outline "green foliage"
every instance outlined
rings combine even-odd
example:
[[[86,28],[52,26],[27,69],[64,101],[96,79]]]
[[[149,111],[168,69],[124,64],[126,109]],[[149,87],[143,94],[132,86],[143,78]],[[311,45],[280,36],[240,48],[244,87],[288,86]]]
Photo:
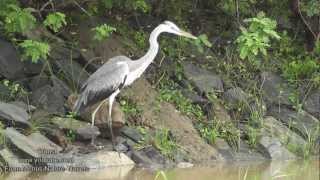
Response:
[[[237,10],[237,5],[234,0],[221,0],[217,5],[225,12],[232,15],[236,14]],[[255,0],[250,0],[248,1],[238,1],[238,10],[239,10],[241,14],[249,15],[251,13],[250,10],[252,6],[253,5],[257,3],[257,1]]]
[[[235,128],[233,124],[226,122],[222,122],[219,120],[217,120],[216,119],[211,122],[207,123],[208,122],[200,122],[197,124],[197,128],[199,132],[201,137],[206,140],[207,143],[213,145],[218,137],[221,138],[225,139],[232,148],[237,149],[238,145],[238,140],[240,136],[240,134],[239,130]]]
[[[181,92],[175,89],[171,89],[167,87],[166,88],[162,88],[159,92],[160,94],[158,98],[158,99],[161,103],[162,101],[169,102],[175,104],[175,105],[179,111],[189,116],[193,116],[200,120],[204,118],[204,114],[200,106],[198,105],[194,105],[190,100],[183,96]]]
[[[22,48],[23,48],[24,54],[24,58],[26,58],[30,57],[32,62],[35,63],[37,63],[41,58],[45,60],[46,60],[50,50],[50,46],[46,43],[36,41],[32,40],[24,40],[23,42],[18,45]]]
[[[199,52],[202,53],[204,52],[204,47],[206,47],[211,48],[212,46],[211,42],[208,39],[207,35],[206,34],[202,34],[197,37],[199,38],[194,41],[190,41],[193,42],[195,44],[198,49]]]
[[[5,137],[4,133],[5,127],[2,123],[1,121],[0,123],[0,146],[5,144]]]
[[[66,137],[69,142],[74,142],[76,139],[76,132],[70,129],[70,131],[69,129],[66,133]]]
[[[35,27],[36,21],[35,17],[33,16],[28,8],[22,9],[16,5],[12,4],[11,4],[7,6],[7,10],[5,15],[4,13],[5,18],[5,22],[4,25],[6,32],[10,33],[14,33],[16,32],[21,33],[30,30]]]
[[[263,12],[261,12],[256,16],[258,17],[246,19],[245,22],[249,22],[250,24],[248,29],[247,29],[243,27],[241,29],[241,35],[237,38],[236,42],[238,43],[238,47],[240,52],[240,58],[243,59],[247,58],[252,59],[253,59],[253,57],[257,56],[259,52],[263,54],[261,55],[267,56],[267,48],[270,47],[270,38],[280,39],[280,37],[275,30],[277,25],[276,21],[267,18]]]
[[[168,178],[165,172],[161,170],[159,172],[158,170],[155,176],[154,180],[159,180],[157,179],[161,177],[163,180],[168,180]]]
[[[255,127],[253,127],[249,125],[247,125],[246,128],[246,134],[248,138],[248,143],[251,147],[255,148],[257,144],[259,139],[258,139],[260,135],[260,129]]]
[[[287,63],[283,66],[283,74],[289,81],[290,82],[294,83],[298,81],[300,79],[309,79],[316,75],[315,73],[320,73],[320,66],[319,62],[315,62],[318,61],[309,57],[308,58],[302,61],[300,60],[295,60],[291,62]]]
[[[144,13],[146,13],[150,11],[150,6],[144,1],[146,0],[134,0],[133,2],[132,0],[132,5],[130,6],[132,6],[134,10],[139,10],[143,12]]]
[[[312,128],[314,129],[308,130],[306,128],[306,135],[305,139],[308,140],[304,148],[303,146],[303,156],[304,158],[308,158],[312,156],[311,155],[319,153],[319,150],[320,146],[317,141],[319,140],[320,136],[320,126],[318,125],[319,126]]]
[[[219,131],[218,127],[214,124],[207,125],[201,124],[200,124],[198,128],[200,133],[201,137],[205,139],[207,142],[208,143],[212,145],[216,142],[215,141],[219,136]]]
[[[311,17],[316,15],[320,15],[320,9],[319,0],[305,0],[301,2],[301,9],[303,13],[304,11],[307,15],[307,16]]]
[[[144,0],[102,0],[100,1],[104,8],[109,9],[111,9],[115,7],[118,8],[124,8],[130,11],[132,10],[135,11],[140,11],[144,13],[145,13],[149,12],[151,8],[149,4]]]
[[[95,39],[93,40],[101,41],[109,37],[112,33],[116,31],[116,28],[113,27],[106,24],[104,24],[99,26],[98,26],[92,29],[94,32],[95,33],[93,38]]]
[[[125,114],[126,117],[131,119],[133,118],[135,119],[140,117],[142,113],[142,111],[137,104],[133,103],[129,100],[127,99],[123,99],[123,97],[120,101],[120,105],[121,109]]]
[[[6,97],[6,101],[10,101],[14,100],[19,97],[23,97],[27,95],[28,94],[26,90],[19,84],[14,82],[12,82],[6,79],[2,80],[1,83],[9,89],[10,93],[9,97]]]
[[[67,25],[67,23],[65,19],[65,14],[58,12],[53,12],[55,13],[50,13],[46,18],[44,22],[43,22],[45,26],[49,27],[50,28],[55,32],[58,32],[59,29],[65,25]]]
[[[148,40],[147,42],[147,37],[145,32],[141,31],[138,31],[134,33],[134,41],[140,49],[142,49],[146,48],[147,44]]]
[[[161,153],[162,154],[169,158],[173,159],[176,152],[178,148],[177,144],[176,143],[173,139],[170,134],[170,131],[167,129],[159,129],[158,131],[157,129],[154,139],[154,144],[155,146]]]

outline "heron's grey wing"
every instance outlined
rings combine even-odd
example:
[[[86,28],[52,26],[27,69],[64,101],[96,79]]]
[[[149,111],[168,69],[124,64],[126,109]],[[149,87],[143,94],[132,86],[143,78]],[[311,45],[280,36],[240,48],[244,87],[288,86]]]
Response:
[[[107,73],[113,69],[119,62],[124,62],[131,61],[131,59],[125,56],[116,56],[111,58],[102,66],[87,79],[88,80],[84,82],[80,90],[80,92],[84,91],[88,83],[92,82],[97,79],[97,80],[102,77],[100,76],[103,75],[106,73]]]
[[[74,112],[78,112],[86,107],[94,104],[109,97],[112,93],[123,86],[126,78],[129,72],[129,68],[126,62],[120,62],[113,61],[115,62],[106,63],[90,76],[81,89],[81,93],[74,107]]]

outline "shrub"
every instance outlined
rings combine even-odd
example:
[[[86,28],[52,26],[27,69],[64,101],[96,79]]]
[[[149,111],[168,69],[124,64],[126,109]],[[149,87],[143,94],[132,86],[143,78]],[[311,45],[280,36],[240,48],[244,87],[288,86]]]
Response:
[[[65,19],[65,14],[58,12],[54,12],[56,13],[52,13],[47,16],[44,22],[44,25],[49,27],[50,28],[55,32],[59,32],[57,31],[62,27],[67,24],[66,20]]]
[[[267,18],[263,12],[259,12],[257,16],[258,17],[246,19],[245,22],[251,23],[250,24],[248,29],[241,27],[241,35],[237,38],[236,42],[238,43],[238,48],[240,52],[240,58],[243,59],[247,58],[251,59],[256,56],[257,56],[259,52],[263,54],[265,57],[267,54],[267,48],[270,47],[270,39],[272,38],[276,39],[280,39],[280,37],[275,30],[275,29],[277,25],[276,21]]]
[[[30,57],[33,63],[37,63],[39,59],[43,59],[46,60],[50,50],[50,46],[46,43],[36,41],[32,40],[24,40],[23,42],[18,45],[23,48],[24,54],[24,59]]]
[[[93,38],[95,39],[93,40],[101,41],[107,38],[115,31],[116,31],[116,28],[113,27],[106,24],[104,24],[99,26],[98,26],[92,29],[94,32],[95,33]]]

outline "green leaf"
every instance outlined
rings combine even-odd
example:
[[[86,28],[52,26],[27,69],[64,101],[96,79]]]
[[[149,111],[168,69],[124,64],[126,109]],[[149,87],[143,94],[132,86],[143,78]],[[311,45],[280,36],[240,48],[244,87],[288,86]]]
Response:
[[[101,41],[109,37],[112,33],[116,31],[116,28],[113,27],[106,24],[104,24],[99,26],[98,26],[92,29],[95,33],[93,39],[94,37],[94,41],[95,40]]]
[[[60,28],[61,28],[65,25],[67,25],[67,23],[65,19],[65,14],[58,12],[54,12],[56,13],[52,13],[48,15],[43,23],[44,23],[44,25],[50,28],[55,32],[58,32]]]
[[[206,46],[210,48],[212,47],[212,43],[208,40],[208,38],[206,34],[202,34],[199,36],[198,37],[202,43]]]
[[[31,59],[33,63],[37,63],[41,58],[45,60],[46,60],[50,50],[50,46],[46,43],[36,41],[32,40],[24,40],[23,42],[18,45],[23,49],[24,53],[24,58],[31,58]]]

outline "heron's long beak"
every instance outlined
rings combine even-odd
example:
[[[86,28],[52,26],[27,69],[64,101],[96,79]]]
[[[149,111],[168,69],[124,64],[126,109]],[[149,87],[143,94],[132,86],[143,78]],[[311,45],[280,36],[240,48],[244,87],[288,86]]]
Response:
[[[188,38],[197,39],[197,37],[185,31],[180,30],[181,35],[180,33],[180,35]]]

